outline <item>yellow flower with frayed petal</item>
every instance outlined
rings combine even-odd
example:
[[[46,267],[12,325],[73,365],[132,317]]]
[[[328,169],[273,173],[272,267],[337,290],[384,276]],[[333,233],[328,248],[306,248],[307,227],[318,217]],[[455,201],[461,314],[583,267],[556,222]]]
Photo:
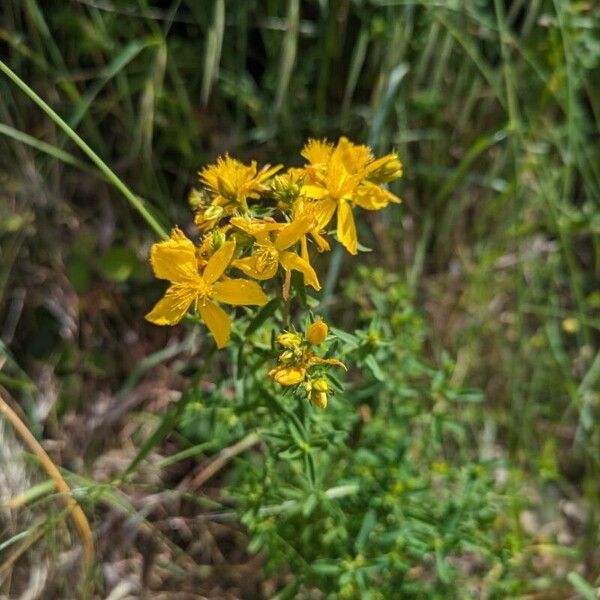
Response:
[[[268,299],[257,283],[243,279],[223,279],[224,273],[231,261],[235,250],[235,241],[227,241],[210,257],[202,273],[199,272],[195,245],[178,229],[174,229],[169,240],[157,243],[152,246],[150,260],[155,276],[172,282],[164,296],[146,316],[147,320],[158,325],[176,325],[185,315],[193,304],[211,332],[219,348],[224,347],[230,338],[231,320],[227,314],[215,301],[233,305],[264,305]]]
[[[333,152],[334,145],[326,140],[319,140],[312,138],[307,141],[307,142],[301,152],[302,156],[307,159],[310,164],[315,166],[322,165],[326,165],[329,161]]]
[[[306,282],[316,290],[321,290],[317,275],[308,261],[289,250],[313,225],[313,217],[306,217],[300,218],[284,225],[268,221],[250,220],[240,217],[231,218],[231,224],[254,237],[257,242],[252,256],[236,260],[232,265],[259,281],[274,278],[280,265],[288,275],[293,269],[303,273]]]
[[[256,161],[252,161],[249,166],[227,155],[218,158],[216,163],[206,167],[199,173],[202,183],[215,194],[216,204],[226,204],[232,202],[240,204],[243,208],[247,208],[246,202],[248,198],[256,199],[260,197],[260,193],[268,190],[264,183],[281,169],[281,165],[273,167],[267,165],[258,172]]]
[[[259,171],[255,160],[248,165],[226,155],[218,158],[216,163],[209,165],[199,172],[200,179],[204,186],[214,195],[211,199],[207,194],[196,190],[192,192],[191,200],[196,209],[195,223],[201,230],[210,229],[223,218],[232,215],[240,209],[244,212],[248,210],[247,199],[257,199],[268,190],[267,183],[270,178],[281,169],[282,165],[271,167],[267,164]]]
[[[337,235],[339,240],[352,255],[357,253],[358,243],[352,207],[358,205],[368,210],[379,210],[391,202],[401,201],[394,195],[377,184],[389,181],[401,175],[401,166],[396,154],[390,154],[375,160],[369,147],[352,143],[343,136],[335,147],[328,143],[310,139],[301,154],[310,162],[305,168],[306,176],[302,192],[304,196],[315,201],[315,211],[318,221],[318,230],[322,229],[330,222],[337,210]]]

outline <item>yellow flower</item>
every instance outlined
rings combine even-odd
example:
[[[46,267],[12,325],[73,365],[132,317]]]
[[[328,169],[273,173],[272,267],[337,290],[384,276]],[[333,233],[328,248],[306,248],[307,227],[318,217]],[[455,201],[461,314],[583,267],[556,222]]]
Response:
[[[271,279],[276,275],[279,265],[289,274],[293,269],[303,273],[306,282],[316,290],[321,290],[317,275],[309,262],[295,253],[287,250],[292,246],[313,226],[313,220],[309,217],[304,217],[283,225],[278,223],[258,220],[250,220],[240,217],[231,218],[231,224],[254,237],[256,241],[256,248],[252,256],[236,260],[232,265],[255,279],[262,280]]]
[[[328,334],[328,327],[326,323],[322,320],[318,320],[313,323],[307,328],[306,339],[310,344],[317,345],[322,343],[326,338]]]
[[[337,210],[337,235],[339,240],[352,255],[357,253],[358,242],[352,208],[355,204],[368,210],[379,210],[391,202],[400,202],[396,196],[382,188],[377,184],[389,181],[401,175],[401,165],[396,154],[390,154],[375,160],[369,147],[354,144],[342,136],[335,147],[325,141],[309,140],[301,153],[310,163],[305,167],[306,175],[302,193],[305,197],[317,201],[315,210],[320,231],[331,221]]]
[[[152,245],[150,260],[155,276],[172,282],[164,296],[146,316],[147,320],[158,325],[175,325],[183,318],[193,304],[214,337],[218,347],[223,348],[230,338],[231,325],[230,316],[213,301],[234,305],[264,305],[267,301],[267,297],[256,282],[240,279],[222,279],[224,273],[232,259],[235,248],[235,241],[227,241],[210,257],[202,273],[199,273],[195,245],[178,229],[174,229],[169,240]]]
[[[333,144],[327,141],[326,139],[322,140],[311,138],[307,142],[301,152],[301,155],[308,160],[311,165],[325,165],[328,163],[334,148]]]
[[[370,164],[368,179],[376,183],[386,183],[401,177],[403,173],[402,165],[396,153],[391,153]]]
[[[235,159],[227,155],[218,158],[216,163],[206,167],[199,173],[202,183],[215,194],[216,205],[222,205],[232,202],[239,204],[247,209],[246,200],[250,198],[256,199],[260,197],[260,193],[268,190],[264,183],[281,169],[281,165],[273,167],[267,165],[257,172],[257,161],[252,161],[250,165],[246,165]]]
[[[194,190],[190,197],[190,201],[196,209],[195,220],[196,225],[202,230],[211,228],[222,218],[230,216],[240,209],[244,211],[248,210],[247,199],[259,199],[262,193],[268,190],[266,183],[282,166],[271,167],[267,165],[258,171],[256,162],[252,161],[249,166],[226,155],[218,158],[216,163],[209,165],[199,172],[200,179],[204,186],[215,196],[210,198],[208,194]]]

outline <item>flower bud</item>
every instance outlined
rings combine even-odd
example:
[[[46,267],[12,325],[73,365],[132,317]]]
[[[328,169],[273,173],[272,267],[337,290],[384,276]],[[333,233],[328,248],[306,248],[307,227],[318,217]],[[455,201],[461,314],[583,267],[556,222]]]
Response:
[[[396,179],[402,176],[403,170],[402,165],[397,155],[394,153],[389,155],[389,160],[382,165],[379,169],[370,174],[369,179],[377,184],[386,183]]]
[[[193,188],[190,193],[188,197],[188,202],[192,209],[200,209],[207,204],[208,200],[207,194],[202,190],[200,190]]]
[[[202,215],[204,219],[208,221],[218,219],[222,216],[223,212],[223,207],[216,205],[212,205],[204,211],[203,215]]]
[[[290,332],[284,332],[277,337],[277,342],[284,347],[289,349],[293,349],[299,347],[302,342],[301,338],[298,334]]]
[[[310,381],[310,386],[306,386],[307,392],[309,392],[309,398],[312,403],[322,409],[326,408],[328,400],[327,397],[327,393],[329,389],[328,381],[324,378],[319,378],[311,382]]]
[[[328,401],[326,392],[319,392],[314,389],[311,393],[310,397],[310,401],[318,407],[323,409],[327,407],[327,403]]]
[[[328,327],[326,323],[322,320],[318,320],[309,326],[307,330],[306,336],[306,340],[311,344],[317,345],[323,342],[326,338],[328,334]]]
[[[213,252],[215,252],[222,247],[223,243],[226,241],[225,234],[219,229],[214,229],[212,233],[212,237],[211,242]]]
[[[320,378],[312,382],[312,388],[318,392],[327,392],[329,391],[329,387],[328,382],[325,378]]]
[[[269,372],[269,374],[273,379],[273,380],[281,385],[288,386],[295,385],[302,382],[306,374],[306,369],[299,367],[276,367]]]
[[[285,350],[279,357],[279,361],[283,363],[287,363],[294,362],[296,358],[294,351],[290,349],[291,350]]]

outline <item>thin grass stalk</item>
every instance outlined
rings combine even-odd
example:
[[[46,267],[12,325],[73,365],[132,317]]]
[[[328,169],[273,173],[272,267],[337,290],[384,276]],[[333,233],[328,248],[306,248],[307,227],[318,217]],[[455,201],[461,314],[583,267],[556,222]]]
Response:
[[[125,197],[144,219],[157,235],[164,239],[169,238],[166,230],[148,210],[140,198],[133,194],[123,182],[79,135],[26,83],[4,63],[0,60],[0,70],[14,83],[36,104],[49,116],[51,120],[65,132],[99,169],[105,176]]]
[[[287,29],[284,38],[279,70],[279,78],[274,109],[275,115],[279,114],[286,98],[296,58],[298,42],[300,13],[300,5],[299,0],[289,0],[288,4],[287,21]]]

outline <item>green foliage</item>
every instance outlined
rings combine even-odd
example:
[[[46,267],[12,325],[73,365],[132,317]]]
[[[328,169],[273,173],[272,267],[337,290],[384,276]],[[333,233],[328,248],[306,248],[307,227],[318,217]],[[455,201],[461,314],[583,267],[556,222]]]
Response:
[[[131,437],[134,452],[116,478],[99,490],[90,478],[72,476],[93,509],[121,504],[139,520],[127,482],[137,483],[154,452],[160,454],[161,474],[185,461],[213,460],[242,440],[249,445],[229,464],[222,481],[228,491],[203,517],[213,521],[243,519],[252,550],[263,553],[283,598],[322,595],[354,598],[427,597],[506,597],[552,593],[590,597],[598,580],[599,331],[599,231],[600,11],[596,3],[564,0],[352,1],[81,2],[4,0],[0,17],[1,59],[64,120],[65,128],[0,75],[0,381],[25,407],[35,432],[60,439],[66,452],[77,444],[69,424],[93,413],[106,393],[120,406],[143,385],[186,387],[180,399],[166,407],[130,409],[126,435],[107,433],[75,451],[69,466],[75,471],[93,468],[99,455]],[[306,136],[343,135],[371,144],[379,153],[396,147],[404,163],[405,178],[392,189],[405,200],[399,210],[358,223],[360,239],[373,251],[358,272],[340,252],[332,256],[321,305],[305,304],[334,323],[329,349],[354,367],[332,397],[326,412],[272,387],[265,375],[277,355],[269,330],[287,319],[277,300],[237,325],[229,359],[215,358],[194,334],[161,334],[142,325],[142,316],[164,289],[152,283],[142,260],[156,236],[130,207],[142,207],[157,225],[190,223],[185,201],[198,169],[224,150],[241,158],[293,157]],[[534,525],[525,526],[527,511],[535,513]],[[69,130],[89,144],[88,153]]]
[[[405,284],[396,275],[361,268],[347,291],[362,299],[363,307],[354,334],[334,329],[330,349],[353,368],[324,411],[311,405],[304,394],[283,393],[266,375],[276,354],[264,332],[241,344],[232,378],[220,380],[211,394],[202,394],[187,406],[180,425],[190,444],[211,444],[217,449],[258,433],[265,451],[238,459],[230,473],[226,494],[234,498],[250,536],[249,551],[264,553],[269,573],[292,572],[294,582],[282,587],[279,597],[308,597],[313,586],[323,591],[326,598],[360,598],[423,597],[454,597],[457,589],[469,589],[475,571],[487,571],[496,564],[509,583],[497,583],[489,589],[507,593],[516,584],[509,528],[501,516],[507,511],[506,486],[496,482],[494,473],[503,461],[477,458],[476,420],[468,407],[484,398],[477,392],[457,388],[451,381],[455,365],[448,357],[440,368],[428,363],[424,353],[425,330],[422,318],[415,310]]]

